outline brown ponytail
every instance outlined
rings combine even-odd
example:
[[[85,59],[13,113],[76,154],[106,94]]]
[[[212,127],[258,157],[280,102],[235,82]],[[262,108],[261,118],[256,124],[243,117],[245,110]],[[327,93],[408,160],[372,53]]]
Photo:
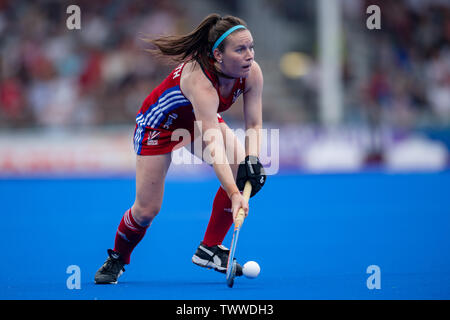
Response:
[[[179,63],[186,60],[190,61],[195,60],[204,68],[217,74],[219,72],[214,69],[211,59],[213,59],[211,52],[212,47],[217,39],[230,28],[236,25],[242,25],[246,26],[246,24],[242,19],[232,16],[228,16],[222,17],[218,14],[210,14],[192,31],[186,35],[176,36],[166,36],[155,39],[143,39],[147,42],[157,47],[145,50],[159,57],[169,57],[172,62]],[[223,52],[226,42],[226,38],[217,48]]]

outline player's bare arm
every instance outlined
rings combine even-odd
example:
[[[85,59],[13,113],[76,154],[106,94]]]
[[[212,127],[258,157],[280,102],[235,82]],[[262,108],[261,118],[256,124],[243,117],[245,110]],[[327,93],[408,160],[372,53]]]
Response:
[[[245,148],[246,154],[245,161],[239,165],[237,176],[237,185],[240,190],[243,190],[246,181],[249,180],[252,184],[252,192],[251,196],[254,196],[262,187],[265,183],[266,177],[263,167],[258,157],[260,149],[262,122],[262,101],[263,79],[262,71],[257,62],[253,61],[250,73],[246,80],[246,89],[243,96],[244,102],[244,114],[246,131]]]
[[[211,130],[215,130],[218,134],[214,134],[212,139],[206,139],[205,143],[211,154],[211,158],[213,162],[213,167],[218,178],[227,193],[230,197],[234,193],[238,192],[230,166],[226,157],[223,138],[221,134],[217,118],[217,113],[219,102],[219,98],[215,89],[201,72],[201,70],[195,69],[189,76],[189,81],[182,81],[182,89],[185,96],[191,101],[196,119],[201,122],[202,126],[203,134]]]
[[[259,64],[254,60],[250,73],[246,81],[246,89],[243,96],[245,125],[247,132],[245,143],[246,155],[259,156],[261,136],[260,130],[262,127],[262,102],[263,80],[263,75]]]
[[[214,138],[209,141],[205,141],[210,152],[213,163],[213,167],[218,178],[229,197],[232,201],[232,212],[234,219],[237,215],[238,210],[242,207],[247,215],[248,213],[248,203],[241,195],[238,189],[231,169],[227,159],[223,140],[217,119],[217,112],[219,103],[219,99],[216,91],[209,81],[199,70],[195,70],[189,76],[189,81],[182,82],[182,89],[186,97],[191,101],[197,121],[201,121],[203,133],[209,130],[215,130],[218,134],[214,134]]]

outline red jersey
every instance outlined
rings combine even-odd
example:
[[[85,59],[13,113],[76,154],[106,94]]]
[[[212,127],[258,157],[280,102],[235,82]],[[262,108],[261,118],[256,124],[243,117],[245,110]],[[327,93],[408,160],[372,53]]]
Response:
[[[171,72],[166,79],[150,93],[144,101],[136,117],[136,125],[134,137],[134,148],[136,153],[140,155],[149,155],[162,154],[170,152],[176,147],[180,147],[192,141],[195,117],[191,102],[184,95],[180,87],[180,79],[185,63],[182,63]],[[245,88],[245,78],[237,78],[230,94],[227,98],[220,95],[218,78],[214,75],[202,68],[206,76],[211,82],[216,89],[219,97],[219,103],[218,112],[222,112],[230,108]],[[179,140],[171,141],[172,133],[177,129],[185,129],[189,131],[191,136],[191,141],[184,141],[181,145]],[[218,114],[219,122],[223,121]]]

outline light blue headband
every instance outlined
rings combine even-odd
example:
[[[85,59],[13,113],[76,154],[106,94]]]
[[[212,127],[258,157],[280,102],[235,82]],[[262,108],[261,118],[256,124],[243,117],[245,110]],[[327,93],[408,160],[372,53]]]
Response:
[[[213,54],[214,50],[218,47],[223,40],[234,31],[242,28],[247,29],[245,26],[241,25],[237,25],[227,30],[222,36],[217,39],[212,48],[211,54]]]

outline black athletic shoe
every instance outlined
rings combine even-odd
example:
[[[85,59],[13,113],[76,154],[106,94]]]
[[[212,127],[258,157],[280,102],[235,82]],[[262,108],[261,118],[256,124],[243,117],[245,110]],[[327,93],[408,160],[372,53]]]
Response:
[[[125,271],[124,266],[125,264],[122,259],[119,253],[112,250],[111,248],[107,250],[109,256],[105,262],[95,274],[95,284],[117,284],[117,281],[120,275]]]
[[[195,253],[192,258],[192,262],[197,265],[202,267],[211,268],[217,271],[222,273],[226,273],[228,259],[229,253],[229,249],[222,245],[218,245],[210,247],[205,245],[201,242]],[[236,276],[242,276],[242,268],[237,262],[236,267]]]

